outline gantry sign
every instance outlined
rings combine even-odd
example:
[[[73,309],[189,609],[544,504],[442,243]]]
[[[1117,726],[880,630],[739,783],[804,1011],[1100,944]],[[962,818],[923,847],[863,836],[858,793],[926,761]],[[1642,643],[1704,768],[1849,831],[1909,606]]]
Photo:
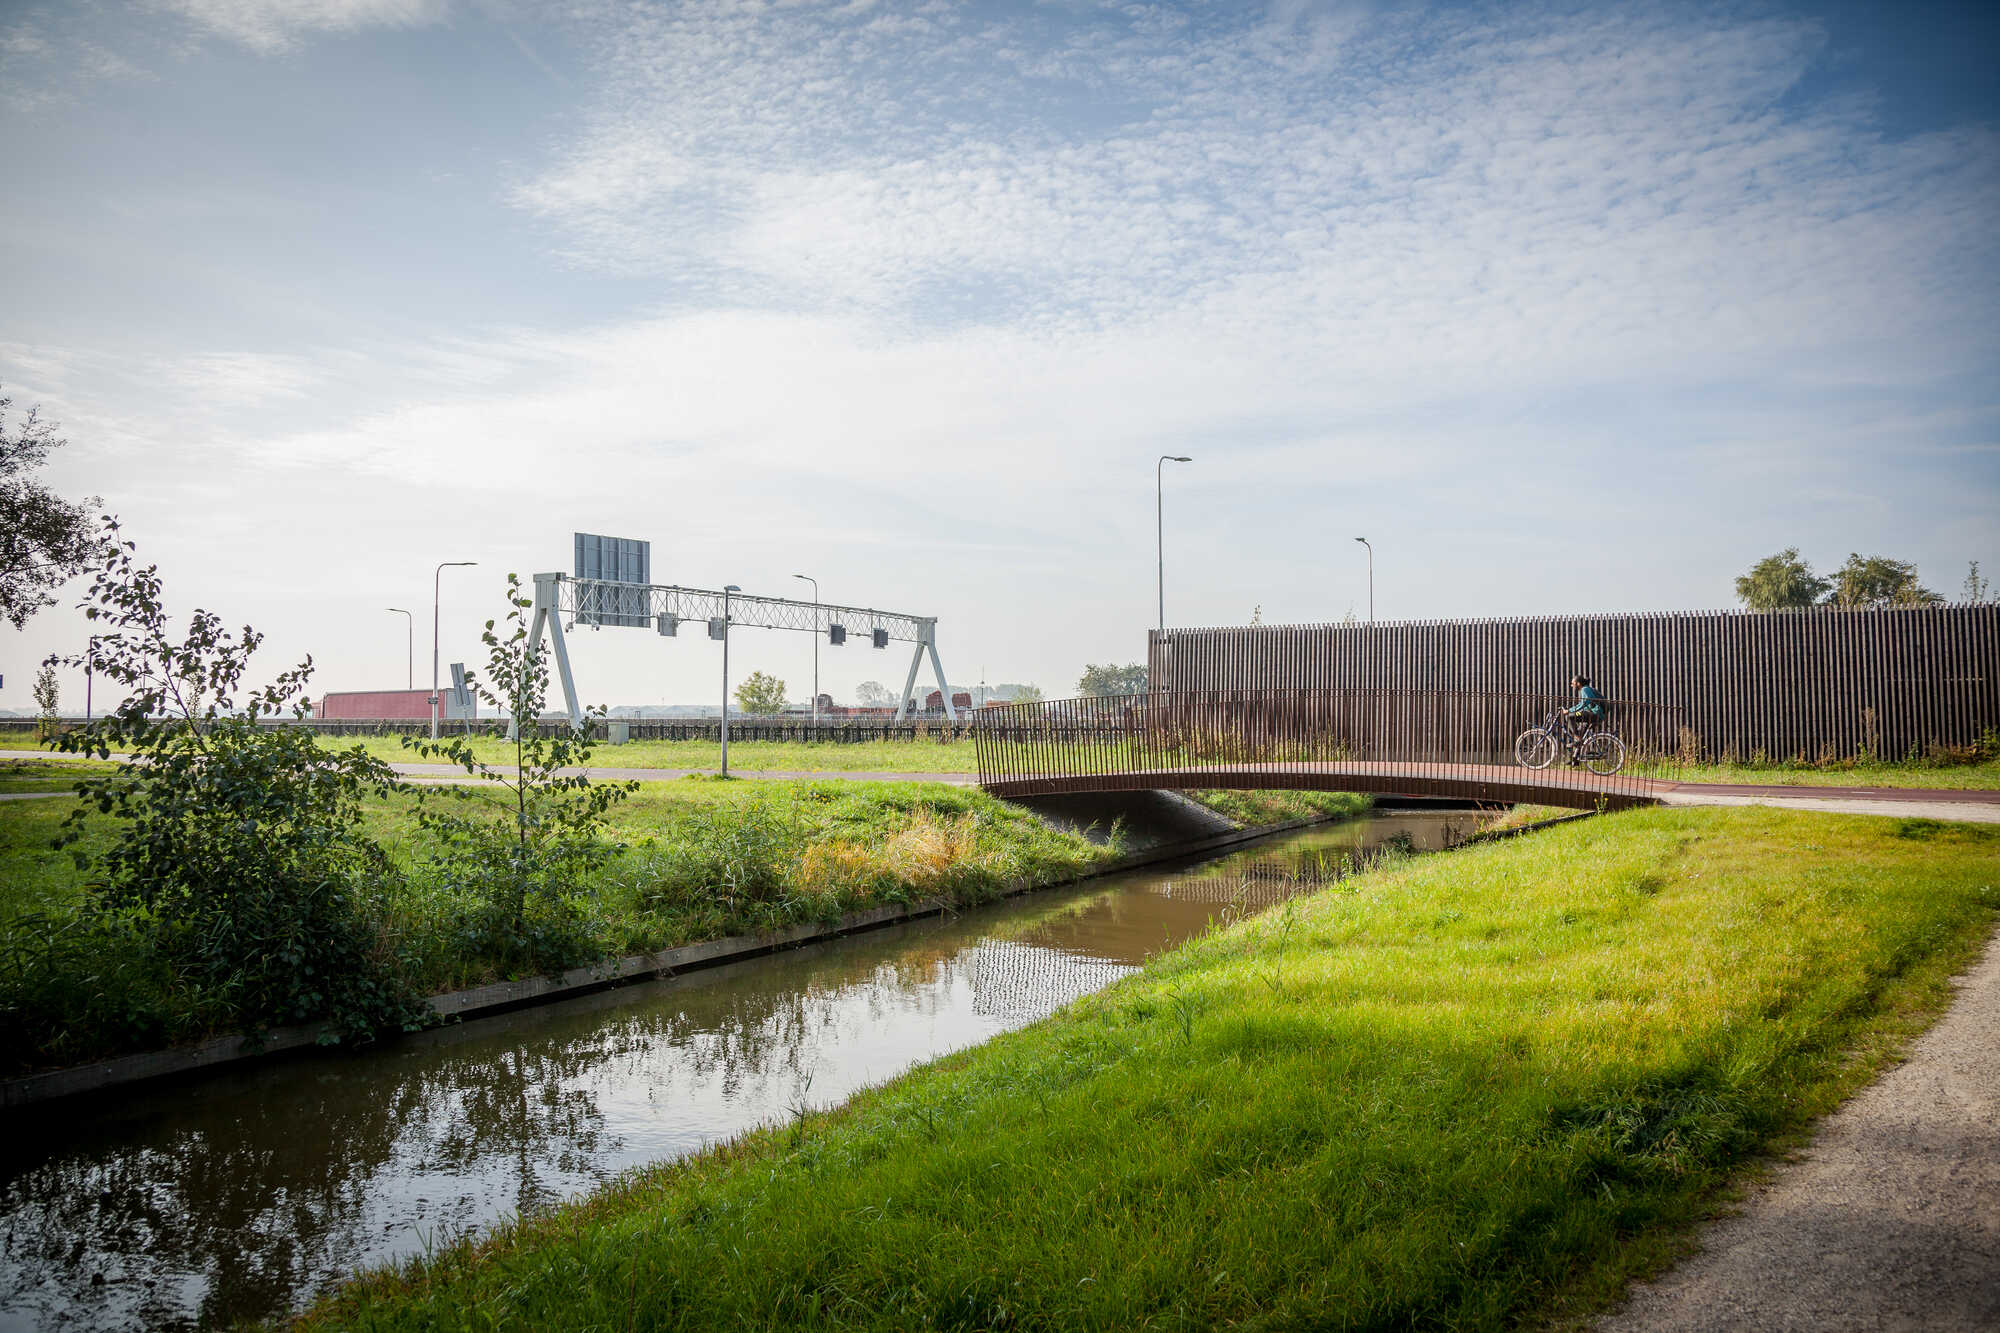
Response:
[[[947,718],[957,719],[936,646],[936,618],[874,609],[650,582],[650,543],[576,533],[576,574],[546,573],[534,575],[534,598],[529,643],[538,652],[546,629],[554,649],[557,671],[571,725],[581,729],[584,716],[575,687],[565,637],[566,626],[650,627],[661,637],[676,637],[683,624],[705,625],[709,638],[722,640],[733,625],[824,634],[829,645],[842,646],[851,636],[863,637],[879,650],[895,641],[912,643],[913,651],[895,715],[901,721],[907,714],[919,671],[927,655],[935,675]]]

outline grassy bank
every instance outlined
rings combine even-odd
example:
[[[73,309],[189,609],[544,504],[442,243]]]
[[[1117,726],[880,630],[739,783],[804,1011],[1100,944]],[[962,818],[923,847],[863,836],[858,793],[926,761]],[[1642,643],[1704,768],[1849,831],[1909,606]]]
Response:
[[[2000,907],[2000,832],[1962,825],[1733,809],[1636,811],[1383,869],[1167,955],[1141,974],[1042,1023],[903,1077],[832,1112],[807,1115],[689,1161],[644,1172],[573,1206],[354,1284],[308,1316],[310,1327],[405,1328],[985,1327],[1098,1328],[1492,1326],[1571,1321],[1608,1301],[1627,1277],[1659,1265],[1745,1157],[1789,1140],[1860,1083],[1940,1006]]]
[[[859,907],[937,897],[963,903],[982,901],[1017,883],[1043,884],[1070,879],[1109,860],[1117,850],[1049,827],[1024,811],[972,789],[920,783],[740,783],[686,779],[647,785],[614,812],[603,830],[614,847],[549,919],[541,951],[563,967],[725,935],[835,917]],[[191,994],[151,961],[143,920],[116,930],[84,911],[86,872],[50,844],[74,798],[0,803],[0,1068],[69,1063],[201,1037],[235,1023],[226,997]],[[379,950],[417,994],[482,983],[506,974],[481,942],[481,897],[413,818],[413,798],[398,796],[368,803],[364,828],[388,861],[362,892]],[[92,816],[82,847],[97,851],[112,837],[109,819]]]
[[[643,784],[631,799],[613,808],[603,830],[613,849],[539,930],[541,956],[563,967],[729,935],[820,920],[887,903],[942,898],[962,905],[985,901],[1018,884],[1052,884],[1084,875],[1117,855],[1119,845],[1052,828],[1025,811],[971,788],[922,783],[736,782],[694,778]],[[0,802],[0,1070],[73,1063],[197,1038],[231,1028],[239,1020],[225,996],[198,995],[155,963],[144,918],[109,924],[86,912],[86,871],[51,843],[75,799]],[[364,832],[386,855],[386,868],[364,885],[363,904],[379,953],[415,994],[436,993],[521,974],[486,942],[480,895],[414,818],[414,797],[396,796],[367,803]],[[1260,824],[1363,810],[1366,799],[1338,794],[1210,793],[1242,824]],[[111,820],[93,816],[80,847],[93,854],[111,842]],[[64,788],[61,777],[20,779]]]

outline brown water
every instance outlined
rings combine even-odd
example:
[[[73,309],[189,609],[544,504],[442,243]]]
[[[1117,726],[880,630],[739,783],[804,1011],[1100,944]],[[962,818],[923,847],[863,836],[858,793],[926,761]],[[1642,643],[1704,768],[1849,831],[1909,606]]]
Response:
[[[1470,813],[1384,813],[1282,836],[1206,862],[1137,871],[676,978],[437,1030],[367,1053],[314,1055],[15,1120],[0,1151],[0,1330],[55,1327],[173,1327],[275,1315],[297,1307],[359,1267],[387,1263],[519,1212],[543,1210],[637,1165],[678,1157],[805,1106],[826,1107],[913,1066],[1033,1021],[1134,971],[1148,957],[1208,927],[1326,883],[1352,858],[1392,842],[1427,851],[1459,841],[1476,827]]]

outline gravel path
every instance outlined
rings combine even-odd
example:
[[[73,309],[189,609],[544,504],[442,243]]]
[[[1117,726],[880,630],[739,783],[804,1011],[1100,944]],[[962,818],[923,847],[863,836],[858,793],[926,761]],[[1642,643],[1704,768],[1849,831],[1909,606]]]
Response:
[[[1995,934],[1979,963],[1956,982],[1958,996],[1942,1020],[1912,1045],[1904,1062],[1828,1117],[1801,1159],[1778,1167],[1735,1213],[1708,1228],[1701,1252],[1654,1283],[1635,1285],[1624,1308],[1597,1325],[1599,1333],[1635,1333],[1639,1330],[1925,1330],[1947,1333],[2000,1330],[2000,934]]]

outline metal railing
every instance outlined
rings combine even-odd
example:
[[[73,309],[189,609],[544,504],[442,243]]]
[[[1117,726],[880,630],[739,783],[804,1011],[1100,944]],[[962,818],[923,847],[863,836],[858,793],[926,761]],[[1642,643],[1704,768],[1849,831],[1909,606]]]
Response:
[[[1676,780],[1683,737],[1678,708],[1613,700],[1604,725],[1624,747],[1615,771],[1597,772],[1560,746],[1546,767],[1530,768],[1517,757],[1518,739],[1572,699],[1532,694],[1356,689],[1161,692],[1125,697],[1092,697],[988,707],[974,717],[973,736],[981,785],[1003,796],[1152,788],[1291,788],[1453,796],[1504,803],[1531,802],[1582,807],[1631,805],[1656,800],[1662,785]]]

